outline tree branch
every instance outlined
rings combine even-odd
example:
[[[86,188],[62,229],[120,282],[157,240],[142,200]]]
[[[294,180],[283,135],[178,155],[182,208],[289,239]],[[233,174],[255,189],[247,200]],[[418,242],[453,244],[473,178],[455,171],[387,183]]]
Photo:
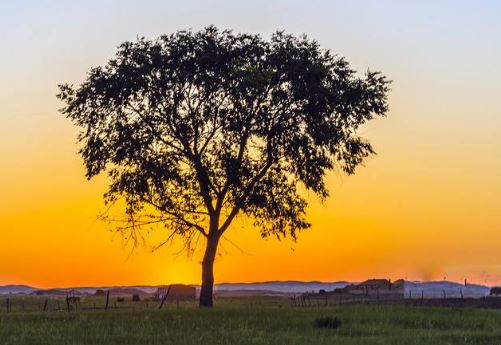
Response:
[[[203,227],[187,220],[181,215],[175,212],[173,212],[155,203],[151,200],[141,197],[142,201],[151,205],[163,212],[175,218],[175,219],[184,223],[188,226],[194,228],[200,232],[206,237],[207,237],[207,233]]]
[[[252,191],[257,182],[259,182],[265,175],[273,163],[271,130],[267,141],[267,156],[266,163],[261,169],[250,181],[247,186],[242,193],[241,197],[237,198],[235,205],[223,224],[219,230],[223,234],[227,229],[242,207],[244,205],[245,201]]]

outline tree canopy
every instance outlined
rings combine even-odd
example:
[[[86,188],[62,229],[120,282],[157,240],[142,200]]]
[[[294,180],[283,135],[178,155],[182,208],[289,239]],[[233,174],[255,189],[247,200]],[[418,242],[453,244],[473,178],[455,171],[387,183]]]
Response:
[[[115,57],[104,66],[91,69],[85,81],[79,86],[61,85],[58,97],[66,104],[61,112],[81,128],[79,139],[88,179],[105,171],[111,182],[105,197],[107,201],[125,200],[129,230],[156,222],[164,224],[171,230],[171,235],[179,235],[189,240],[198,234],[216,243],[235,217],[242,214],[252,219],[262,236],[296,237],[297,232],[310,226],[305,217],[307,201],[297,190],[300,185],[322,198],[329,196],[324,177],[329,170],[338,169],[350,174],[374,151],[371,145],[357,134],[359,127],[368,121],[387,112],[388,81],[381,73],[369,71],[360,77],[345,60],[320,47],[316,41],[278,31],[267,40],[255,34],[239,34],[209,26],[201,31],[181,31],[152,40],[142,39],[120,45]]]

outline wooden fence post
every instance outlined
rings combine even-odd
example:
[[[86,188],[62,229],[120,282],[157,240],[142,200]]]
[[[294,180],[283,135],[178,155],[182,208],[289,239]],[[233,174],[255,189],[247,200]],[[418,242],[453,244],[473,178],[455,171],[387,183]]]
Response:
[[[108,308],[109,304],[109,300],[110,290],[107,290],[106,298],[105,309],[106,311]]]
[[[43,312],[46,312],[48,304],[48,300],[46,298],[44,302]]]
[[[167,291],[165,294],[162,299],[158,309],[161,310],[170,292],[171,286],[170,284]]]

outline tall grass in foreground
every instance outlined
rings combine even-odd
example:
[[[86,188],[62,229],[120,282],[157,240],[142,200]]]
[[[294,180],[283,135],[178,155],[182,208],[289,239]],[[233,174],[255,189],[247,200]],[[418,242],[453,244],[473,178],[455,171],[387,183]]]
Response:
[[[108,311],[92,310],[69,313],[65,312],[0,313],[0,345],[37,344],[64,345],[77,344],[107,345],[116,344],[256,344],[284,344],[289,345],[302,344],[434,344],[501,344],[501,311],[493,310],[436,308],[393,306],[345,306],[322,308],[290,308],[284,300],[258,300],[244,299],[240,301],[222,301],[213,310],[201,310],[192,305],[170,305],[164,310],[125,309]],[[341,321],[338,328],[317,328],[314,321],[322,318],[336,318]]]

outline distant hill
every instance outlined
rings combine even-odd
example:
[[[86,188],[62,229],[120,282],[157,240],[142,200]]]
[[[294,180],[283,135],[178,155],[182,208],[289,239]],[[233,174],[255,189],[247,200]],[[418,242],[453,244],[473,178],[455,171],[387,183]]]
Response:
[[[490,291],[490,287],[476,284],[468,284],[466,285],[448,281],[415,282],[410,281],[406,281],[404,289],[405,293],[405,297],[417,297],[422,296],[426,298],[440,298],[444,297],[444,292],[446,297],[461,297],[461,293],[465,297],[471,297],[476,298],[489,295]]]
[[[216,291],[216,295],[219,297],[239,297],[262,296],[277,296],[281,297],[285,295],[287,295],[286,294],[282,292],[263,290],[254,290],[248,289],[246,290],[220,290]]]
[[[327,282],[311,281],[307,282],[299,281],[264,281],[266,282],[243,283],[221,283],[215,285],[215,293],[221,296],[268,295],[286,295],[299,294],[309,292],[317,293],[321,290],[332,291],[337,288],[342,288],[352,283],[344,281],[334,282]],[[467,285],[446,281],[435,281],[427,282],[405,281],[404,289],[405,297],[411,297],[415,298],[422,295],[427,298],[436,298],[443,297],[445,291],[446,297],[460,297],[462,292],[464,297],[480,297],[488,295],[491,289],[487,286],[472,284]],[[155,293],[159,286],[138,285],[134,286],[83,287],[67,288],[41,289],[24,285],[9,285],[5,286],[0,286],[0,295],[17,294],[60,295],[65,295],[69,290],[73,290],[76,295],[83,295],[87,294],[92,295],[99,289],[104,290],[111,290],[111,294],[116,295],[126,295],[146,293],[150,294]],[[199,292],[199,286],[193,285]]]
[[[231,295],[282,294],[286,295],[310,292],[318,293],[321,289],[327,291],[332,291],[338,288],[342,288],[352,283],[344,281],[336,282],[322,282],[314,281],[310,282],[292,281],[271,281],[269,282],[245,283],[228,283],[216,284],[215,291],[220,295]],[[479,298],[489,295],[490,287],[482,285],[470,284],[465,285],[453,282],[445,281],[417,282],[413,281],[404,281],[404,296],[415,298],[421,296],[428,298],[442,298],[445,292],[446,297],[461,297],[461,294],[465,297]]]
[[[308,282],[296,281],[270,281],[266,282],[246,283],[223,283],[215,285],[215,292],[232,291],[243,291],[247,290],[258,291],[262,291],[286,294],[290,294],[310,292],[317,292],[320,290],[331,291],[335,289],[344,287],[350,283],[345,281],[335,282],[326,282],[312,281]]]
[[[5,286],[0,286],[0,295],[15,294],[29,294],[36,290],[36,288],[30,286],[22,285],[7,285]]]
[[[77,290],[70,288],[67,289],[39,289],[32,292],[31,295],[44,296],[66,296],[70,291],[72,295],[81,295],[85,294]]]
[[[237,295],[252,294],[293,294],[309,292],[317,292],[322,289],[328,291],[348,285],[348,282],[325,282],[313,281],[309,282],[293,281],[266,281],[268,282],[245,283],[223,283],[215,285],[215,291],[221,295],[232,295],[228,292],[235,291]],[[98,289],[107,290],[111,290],[112,294],[154,293],[159,286],[114,286],[61,288],[47,289],[40,289],[28,286],[20,285],[9,285],[0,287],[0,295],[5,294],[26,294],[49,295],[64,295],[68,291],[72,290],[77,294],[94,294]],[[198,291],[200,286],[195,286]]]
[[[137,288],[129,287],[121,287],[117,288],[113,288],[108,291],[110,291],[110,295],[127,295],[142,294],[146,292],[142,290]]]
[[[33,295],[60,296],[66,296],[70,291],[72,295],[80,296],[83,295],[94,295],[97,290],[110,291],[110,295],[114,295],[123,296],[128,295],[149,293],[153,293],[157,288],[150,287],[146,287],[143,289],[140,287],[130,287],[127,286],[123,287],[101,287],[97,288],[91,287],[76,288],[52,289],[39,289],[30,293]]]
[[[104,291],[110,290],[110,294],[139,294],[144,293],[151,294],[155,293],[160,285],[151,286],[147,285],[141,286],[142,285],[132,286],[110,286],[88,287],[75,287],[74,289],[79,291],[85,294],[94,294],[98,290],[106,290]]]

